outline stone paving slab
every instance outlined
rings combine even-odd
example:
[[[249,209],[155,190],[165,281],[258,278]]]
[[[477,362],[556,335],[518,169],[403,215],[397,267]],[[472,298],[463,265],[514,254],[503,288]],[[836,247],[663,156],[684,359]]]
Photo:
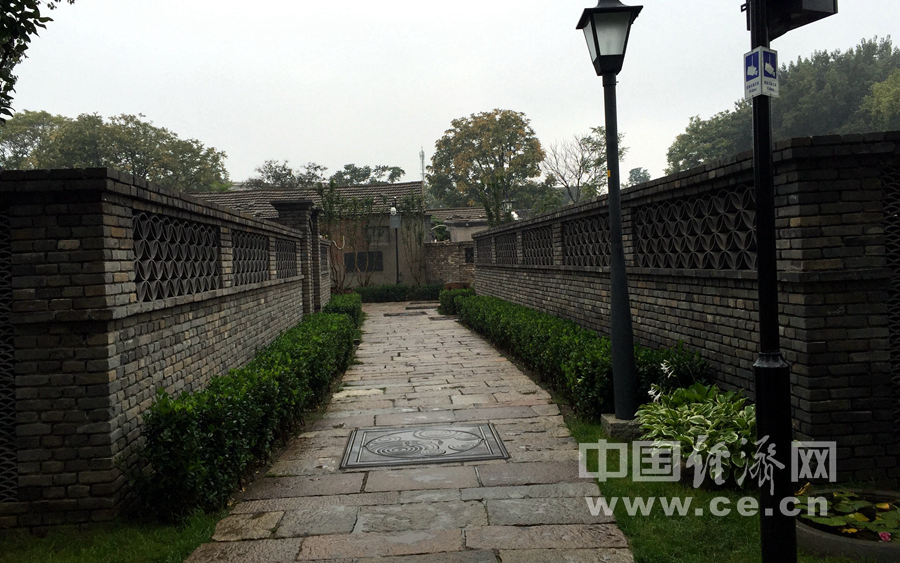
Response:
[[[396,491],[389,492],[368,493],[332,496],[300,497],[271,499],[247,501],[238,503],[232,510],[231,514],[283,511],[287,511],[330,506],[356,506],[397,504],[400,500],[400,493]]]
[[[353,561],[355,563],[500,563],[496,555],[491,551],[466,551],[462,552],[452,552],[424,555],[378,558],[364,558]]]
[[[629,549],[542,549],[538,550],[503,550],[499,551],[501,562],[506,563],[634,563],[634,559]]]
[[[212,539],[221,542],[228,542],[245,540],[264,539],[268,538],[281,520],[285,513],[278,511],[276,512],[263,512],[252,514],[231,515],[218,522]]]
[[[326,563],[634,563],[626,541],[610,517],[591,517],[585,498],[600,495],[595,481],[577,478],[578,447],[548,394],[483,340],[452,320],[436,323],[428,317],[384,317],[384,313],[404,311],[402,304],[365,304],[367,315],[356,363],[343,375],[342,386],[320,419],[302,430],[265,474],[240,495],[230,513],[218,525],[212,542],[197,548],[188,563],[320,561]],[[510,454],[510,459],[447,463],[401,468],[358,468],[341,471],[339,464],[351,432],[358,428],[409,427],[492,422]]]
[[[275,537],[280,538],[336,534],[344,534],[352,532],[357,521],[360,507],[343,505],[334,505],[322,507],[310,508],[285,512],[275,532]]]
[[[360,508],[354,532],[398,532],[408,530],[436,530],[460,528],[471,526],[486,526],[488,522],[485,507],[481,502],[468,502],[455,501],[451,502],[437,502],[419,503],[385,506],[372,506]]]
[[[593,516],[587,508],[587,501],[583,498],[539,498],[488,500],[486,504],[491,524],[498,526],[532,526],[550,524],[598,524],[609,523],[615,520],[612,516],[601,515]]]
[[[477,466],[479,480],[484,487],[519,485],[524,485],[580,481],[577,463],[563,462],[525,462],[521,463],[512,463]]]
[[[184,563],[218,563],[222,562],[259,563],[293,563],[296,559],[301,547],[303,538],[291,538],[287,539],[234,542],[214,542],[201,545]]]
[[[340,473],[328,475],[295,477],[268,477],[261,479],[243,495],[243,500],[251,500],[296,497],[336,495],[359,493],[361,492],[365,475],[361,473]]]
[[[425,531],[409,531],[386,534],[375,533],[322,536],[315,536],[305,539],[297,559],[301,561],[307,560],[368,557],[383,557],[460,551],[464,549],[463,530],[441,530]]]
[[[424,490],[429,489],[458,489],[478,486],[478,479],[474,467],[463,467],[431,466],[422,468],[387,470],[374,470],[370,472],[365,487],[367,492]]]
[[[627,541],[619,529],[613,524],[601,524],[597,525],[546,525],[526,527],[508,526],[489,526],[477,528],[466,529],[466,546],[471,549],[556,549],[609,548],[627,548]]]

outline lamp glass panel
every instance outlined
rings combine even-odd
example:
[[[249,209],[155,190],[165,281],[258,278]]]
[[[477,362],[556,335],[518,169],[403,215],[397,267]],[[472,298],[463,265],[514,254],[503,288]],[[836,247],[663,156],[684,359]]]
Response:
[[[596,60],[598,55],[597,53],[594,35],[594,30],[593,19],[589,17],[587,25],[583,29],[585,37],[589,50],[592,62]]]
[[[607,56],[624,55],[629,28],[632,20],[632,16],[631,12],[595,13],[592,19],[596,32],[600,56]]]

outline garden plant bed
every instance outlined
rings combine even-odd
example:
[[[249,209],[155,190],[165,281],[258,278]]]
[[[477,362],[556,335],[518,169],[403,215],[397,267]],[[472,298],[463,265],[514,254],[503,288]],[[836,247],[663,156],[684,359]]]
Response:
[[[900,525],[900,493],[889,491],[861,490],[846,491],[829,490],[815,493],[809,497],[824,496],[829,502],[828,517],[813,519],[803,516],[797,518],[798,545],[809,552],[824,556],[842,556],[854,560],[879,562],[900,562],[900,535],[895,531]],[[889,536],[879,537],[879,531]]]

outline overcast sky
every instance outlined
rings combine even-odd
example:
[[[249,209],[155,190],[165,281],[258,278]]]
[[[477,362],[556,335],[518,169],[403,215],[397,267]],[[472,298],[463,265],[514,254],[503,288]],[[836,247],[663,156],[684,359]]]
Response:
[[[582,33],[574,29],[583,8],[597,5],[589,0],[455,0],[451,1],[349,0],[79,0],[59,7],[21,65],[14,107],[74,117],[81,113],[142,114],[159,126],[225,151],[232,181],[246,180],[265,159],[288,159],[293,166],[313,161],[334,171],[347,163],[396,165],[405,169],[407,181],[420,179],[419,150],[423,146],[428,164],[436,142],[454,119],[497,108],[523,111],[544,146],[603,124],[602,83],[593,71]],[[740,0],[648,0],[634,25],[618,89],[619,125],[629,151],[621,168],[645,167],[657,178],[666,167],[666,150],[694,114],[706,117],[732,107],[742,92],[742,56],[751,46]],[[840,0],[840,14],[795,31],[773,42],[782,62],[820,50],[849,49],[865,38],[890,36],[900,42],[900,11],[895,0]]]

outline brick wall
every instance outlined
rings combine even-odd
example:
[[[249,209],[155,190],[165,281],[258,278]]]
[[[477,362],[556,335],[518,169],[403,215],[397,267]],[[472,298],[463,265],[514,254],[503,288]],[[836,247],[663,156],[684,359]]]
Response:
[[[426,284],[460,282],[472,284],[474,281],[475,268],[474,259],[474,241],[455,242],[444,241],[438,242],[425,243]]]
[[[159,387],[170,393],[199,390],[213,377],[245,363],[282,331],[300,321],[303,314],[304,265],[300,260],[305,242],[299,231],[223,208],[107,169],[55,171],[2,172],[0,182],[0,299],[0,384],[0,527],[23,526],[31,527],[108,520],[120,513],[129,501],[124,472],[136,468],[136,450],[141,442],[141,416]]]
[[[331,295],[330,252],[331,241],[322,238],[319,242],[319,284],[318,282],[320,308],[329,302]]]
[[[900,477],[898,435],[900,408],[900,213],[900,133],[794,139],[777,144],[775,153],[782,350],[792,369],[794,430],[797,440],[837,440],[840,473],[844,477],[894,482]],[[635,338],[648,345],[668,346],[682,340],[710,361],[719,384],[753,393],[753,366],[759,346],[756,282],[755,210],[751,154],[744,155],[643,184],[622,193],[624,237]],[[578,205],[476,235],[476,290],[573,320],[605,334],[609,324],[608,211],[605,196]]]

